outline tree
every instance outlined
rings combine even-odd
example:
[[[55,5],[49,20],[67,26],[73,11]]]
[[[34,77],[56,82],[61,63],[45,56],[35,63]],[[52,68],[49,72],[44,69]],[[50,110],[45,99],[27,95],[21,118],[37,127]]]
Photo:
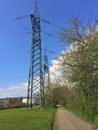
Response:
[[[82,95],[82,98],[83,102],[81,102],[82,107],[83,105],[83,110],[85,109],[88,113],[89,103],[89,99],[93,99],[92,102],[96,99],[98,95],[96,93],[96,96],[94,95],[96,92],[98,88],[98,21],[95,19],[92,23],[90,19],[85,25],[82,21],[80,21],[78,17],[74,17],[70,20],[70,24],[69,28],[63,28],[59,34],[60,36],[60,41],[62,41],[66,44],[65,45],[69,46],[69,50],[68,50],[59,57],[60,61],[62,76],[66,76],[64,77],[69,81],[67,82],[71,82],[72,86],[77,87],[78,89],[78,91],[80,91]],[[95,104],[94,104],[95,106],[97,105]],[[93,97],[95,98],[90,98]]]
[[[51,83],[49,87],[48,85],[45,90],[45,102],[46,106],[51,106],[55,107],[59,104],[64,106],[66,104],[66,100],[69,95],[71,94],[67,86],[62,86],[59,82],[59,80],[54,83]]]

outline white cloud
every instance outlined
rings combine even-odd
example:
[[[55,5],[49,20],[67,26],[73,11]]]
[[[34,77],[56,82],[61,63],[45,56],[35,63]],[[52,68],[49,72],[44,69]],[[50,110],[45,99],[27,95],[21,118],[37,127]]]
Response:
[[[60,73],[59,68],[60,70],[59,60],[52,60],[52,66],[49,68],[51,81],[53,81],[60,76]]]
[[[27,87],[28,83],[23,83],[18,85],[7,87],[9,88],[0,88],[0,98],[8,97],[12,97],[25,96],[27,95]]]
[[[60,60],[62,60],[62,55],[66,53],[65,51],[62,51],[58,57],[57,59],[53,60],[52,61],[52,65],[49,69],[50,73],[53,72],[55,74],[53,75],[60,76],[60,67],[61,69],[60,64]],[[52,75],[52,77],[53,77],[53,76]]]
[[[52,61],[52,65],[49,69],[50,73],[50,76],[51,82],[55,82],[60,81],[58,82],[62,84],[61,85],[73,86],[70,84],[72,83],[69,83],[67,79],[65,78],[67,77],[63,77],[62,74],[61,70],[62,68],[60,64],[62,60],[63,60],[62,55],[67,53],[68,52],[72,51],[73,50],[72,46],[71,48],[68,48],[70,49],[66,51],[62,51],[59,57],[57,58],[59,59],[53,60]]]
[[[59,63],[58,65],[59,61],[57,60],[52,60],[52,66],[50,67],[50,71],[55,73],[56,71],[57,73],[58,67]]]

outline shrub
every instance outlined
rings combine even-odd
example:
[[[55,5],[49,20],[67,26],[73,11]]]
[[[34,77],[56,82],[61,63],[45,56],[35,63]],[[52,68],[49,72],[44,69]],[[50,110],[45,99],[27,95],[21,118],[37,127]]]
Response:
[[[26,104],[24,103],[20,103],[22,104],[14,104],[16,105],[10,104],[1,104],[0,106],[0,110],[7,109],[18,108],[22,108],[26,106]]]

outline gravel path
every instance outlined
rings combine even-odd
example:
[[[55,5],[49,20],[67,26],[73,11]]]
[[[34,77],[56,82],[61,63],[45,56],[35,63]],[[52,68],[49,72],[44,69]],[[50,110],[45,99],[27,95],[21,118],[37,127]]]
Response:
[[[53,130],[98,130],[98,129],[91,124],[88,123],[84,121],[70,112],[69,112],[63,108],[58,108],[56,113],[55,116],[53,127]]]

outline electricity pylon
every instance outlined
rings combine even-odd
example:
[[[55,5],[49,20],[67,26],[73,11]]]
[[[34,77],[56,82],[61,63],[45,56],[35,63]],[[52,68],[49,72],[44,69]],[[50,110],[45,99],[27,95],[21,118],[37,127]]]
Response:
[[[34,102],[34,98],[35,100],[36,96],[39,96],[40,98],[40,107],[43,108],[44,106],[44,84],[43,79],[42,64],[42,57],[41,42],[41,31],[40,22],[40,18],[38,10],[38,3],[36,0],[35,10],[34,14],[32,14],[30,15],[32,26],[32,40],[31,51],[30,66],[29,74],[28,85],[27,100],[27,110],[30,106],[31,109]]]
[[[45,48],[44,61],[44,83],[45,85],[43,86],[47,86],[50,87],[50,77],[48,63],[48,57],[46,53],[47,53],[47,50]]]

